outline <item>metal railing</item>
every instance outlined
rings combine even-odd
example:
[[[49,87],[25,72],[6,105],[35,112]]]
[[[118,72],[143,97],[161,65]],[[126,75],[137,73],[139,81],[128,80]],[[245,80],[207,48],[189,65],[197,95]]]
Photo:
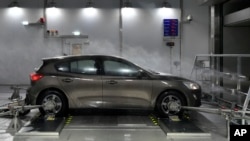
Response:
[[[242,91],[242,82],[247,82],[249,77],[242,75],[242,65],[243,59],[249,59],[250,62],[250,54],[201,54],[195,56],[193,68],[191,73],[190,78],[194,80],[199,82],[201,85],[205,96],[210,96],[211,98],[211,102],[215,102],[219,100],[222,101],[233,104],[237,104],[243,107],[242,99],[246,96],[244,94]],[[237,96],[236,101],[228,100],[227,99],[223,97],[228,94],[232,96]],[[229,71],[225,69],[228,69],[224,66],[225,64],[224,63],[228,64],[227,60],[232,61],[230,65],[230,69],[234,69],[234,71]],[[223,84],[227,84],[230,82],[231,85],[236,85],[236,87],[232,88],[227,87]]]

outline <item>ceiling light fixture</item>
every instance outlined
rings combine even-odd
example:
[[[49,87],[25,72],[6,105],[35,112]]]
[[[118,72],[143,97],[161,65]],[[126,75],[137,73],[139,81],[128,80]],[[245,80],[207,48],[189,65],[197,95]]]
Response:
[[[128,8],[132,7],[132,3],[128,0],[127,0],[123,2],[123,6],[124,8]]]
[[[18,4],[17,0],[12,1],[8,6],[8,7],[12,8],[10,7],[19,7],[19,2]]]
[[[47,6],[45,7],[50,8],[55,8],[56,6],[56,2],[53,0],[51,2],[47,3]]]
[[[86,7],[89,8],[93,8],[94,6],[94,4],[92,0],[88,0],[86,4]]]
[[[166,0],[164,0],[162,4],[162,7],[167,8],[171,8],[172,7],[170,3]]]

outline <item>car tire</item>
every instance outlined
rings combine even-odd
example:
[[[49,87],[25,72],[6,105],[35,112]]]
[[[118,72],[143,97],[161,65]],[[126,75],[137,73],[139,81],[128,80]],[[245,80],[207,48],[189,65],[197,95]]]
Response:
[[[169,106],[168,108],[168,104],[171,100],[171,102],[174,102],[178,104],[178,106],[185,106],[186,104],[186,102],[184,96],[180,93],[176,91],[169,91],[165,92],[158,97],[156,104],[156,110],[161,117],[167,117],[172,115],[176,115],[181,116],[183,112],[183,110],[174,111],[170,111]]]
[[[55,90],[48,90],[44,92],[38,97],[37,104],[39,105],[43,105],[43,107],[39,108],[39,110],[42,115],[49,114],[53,114],[57,117],[61,117],[66,115],[67,114],[68,106],[67,100],[64,95],[60,92]],[[49,110],[48,108],[49,106]]]

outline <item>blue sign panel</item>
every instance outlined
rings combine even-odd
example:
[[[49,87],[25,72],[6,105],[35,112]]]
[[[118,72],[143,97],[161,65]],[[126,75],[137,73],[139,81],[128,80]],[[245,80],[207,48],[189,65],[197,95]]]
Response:
[[[164,19],[163,22],[163,27],[164,31],[163,32],[164,36],[178,36],[178,19]]]

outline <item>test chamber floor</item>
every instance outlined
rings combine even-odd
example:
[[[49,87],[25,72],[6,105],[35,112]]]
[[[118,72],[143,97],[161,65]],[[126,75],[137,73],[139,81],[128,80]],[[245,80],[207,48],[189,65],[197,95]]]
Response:
[[[16,139],[23,136],[31,136],[28,138],[20,138],[24,140],[33,138],[37,136],[57,136],[59,139],[53,139],[53,141],[61,140],[59,141],[70,140],[74,141],[79,139],[86,140],[91,136],[97,140],[104,141],[122,140],[126,139],[140,141],[140,140],[147,141],[161,141],[165,140],[169,137],[178,137],[182,136],[189,137],[206,137],[210,138],[210,133],[206,133],[199,128],[190,120],[185,120],[177,121],[169,119],[160,119],[152,114],[150,115],[77,115],[69,116],[66,118],[57,118],[54,120],[47,120],[44,118],[39,118],[33,121],[29,124],[24,126],[16,135]],[[50,140],[49,138],[45,140]]]
[[[79,116],[70,116],[64,119],[64,121],[60,119],[52,121],[40,118],[32,122],[28,125],[24,127],[17,133],[15,137],[15,141],[19,141],[36,140],[38,136],[42,136],[43,140],[50,141],[48,140],[59,141],[85,141],[89,140],[102,141],[115,141],[120,140],[143,141],[161,141],[166,140],[166,136],[159,126],[155,124],[149,116],[130,116],[122,115],[117,116],[111,115],[113,116],[107,115],[81,115]],[[57,130],[60,126],[63,121],[64,127],[61,132]],[[55,139],[54,137],[57,133],[61,133]]]
[[[79,140],[79,138],[85,141],[89,140],[102,141],[116,141],[120,140],[135,141],[162,141],[166,140],[166,136],[159,126],[154,124],[154,123],[149,116],[121,115],[96,115],[92,116],[73,116],[69,122],[65,125],[62,134],[64,133],[69,134],[66,136],[70,136],[72,141]],[[68,120],[66,118],[66,123]]]

